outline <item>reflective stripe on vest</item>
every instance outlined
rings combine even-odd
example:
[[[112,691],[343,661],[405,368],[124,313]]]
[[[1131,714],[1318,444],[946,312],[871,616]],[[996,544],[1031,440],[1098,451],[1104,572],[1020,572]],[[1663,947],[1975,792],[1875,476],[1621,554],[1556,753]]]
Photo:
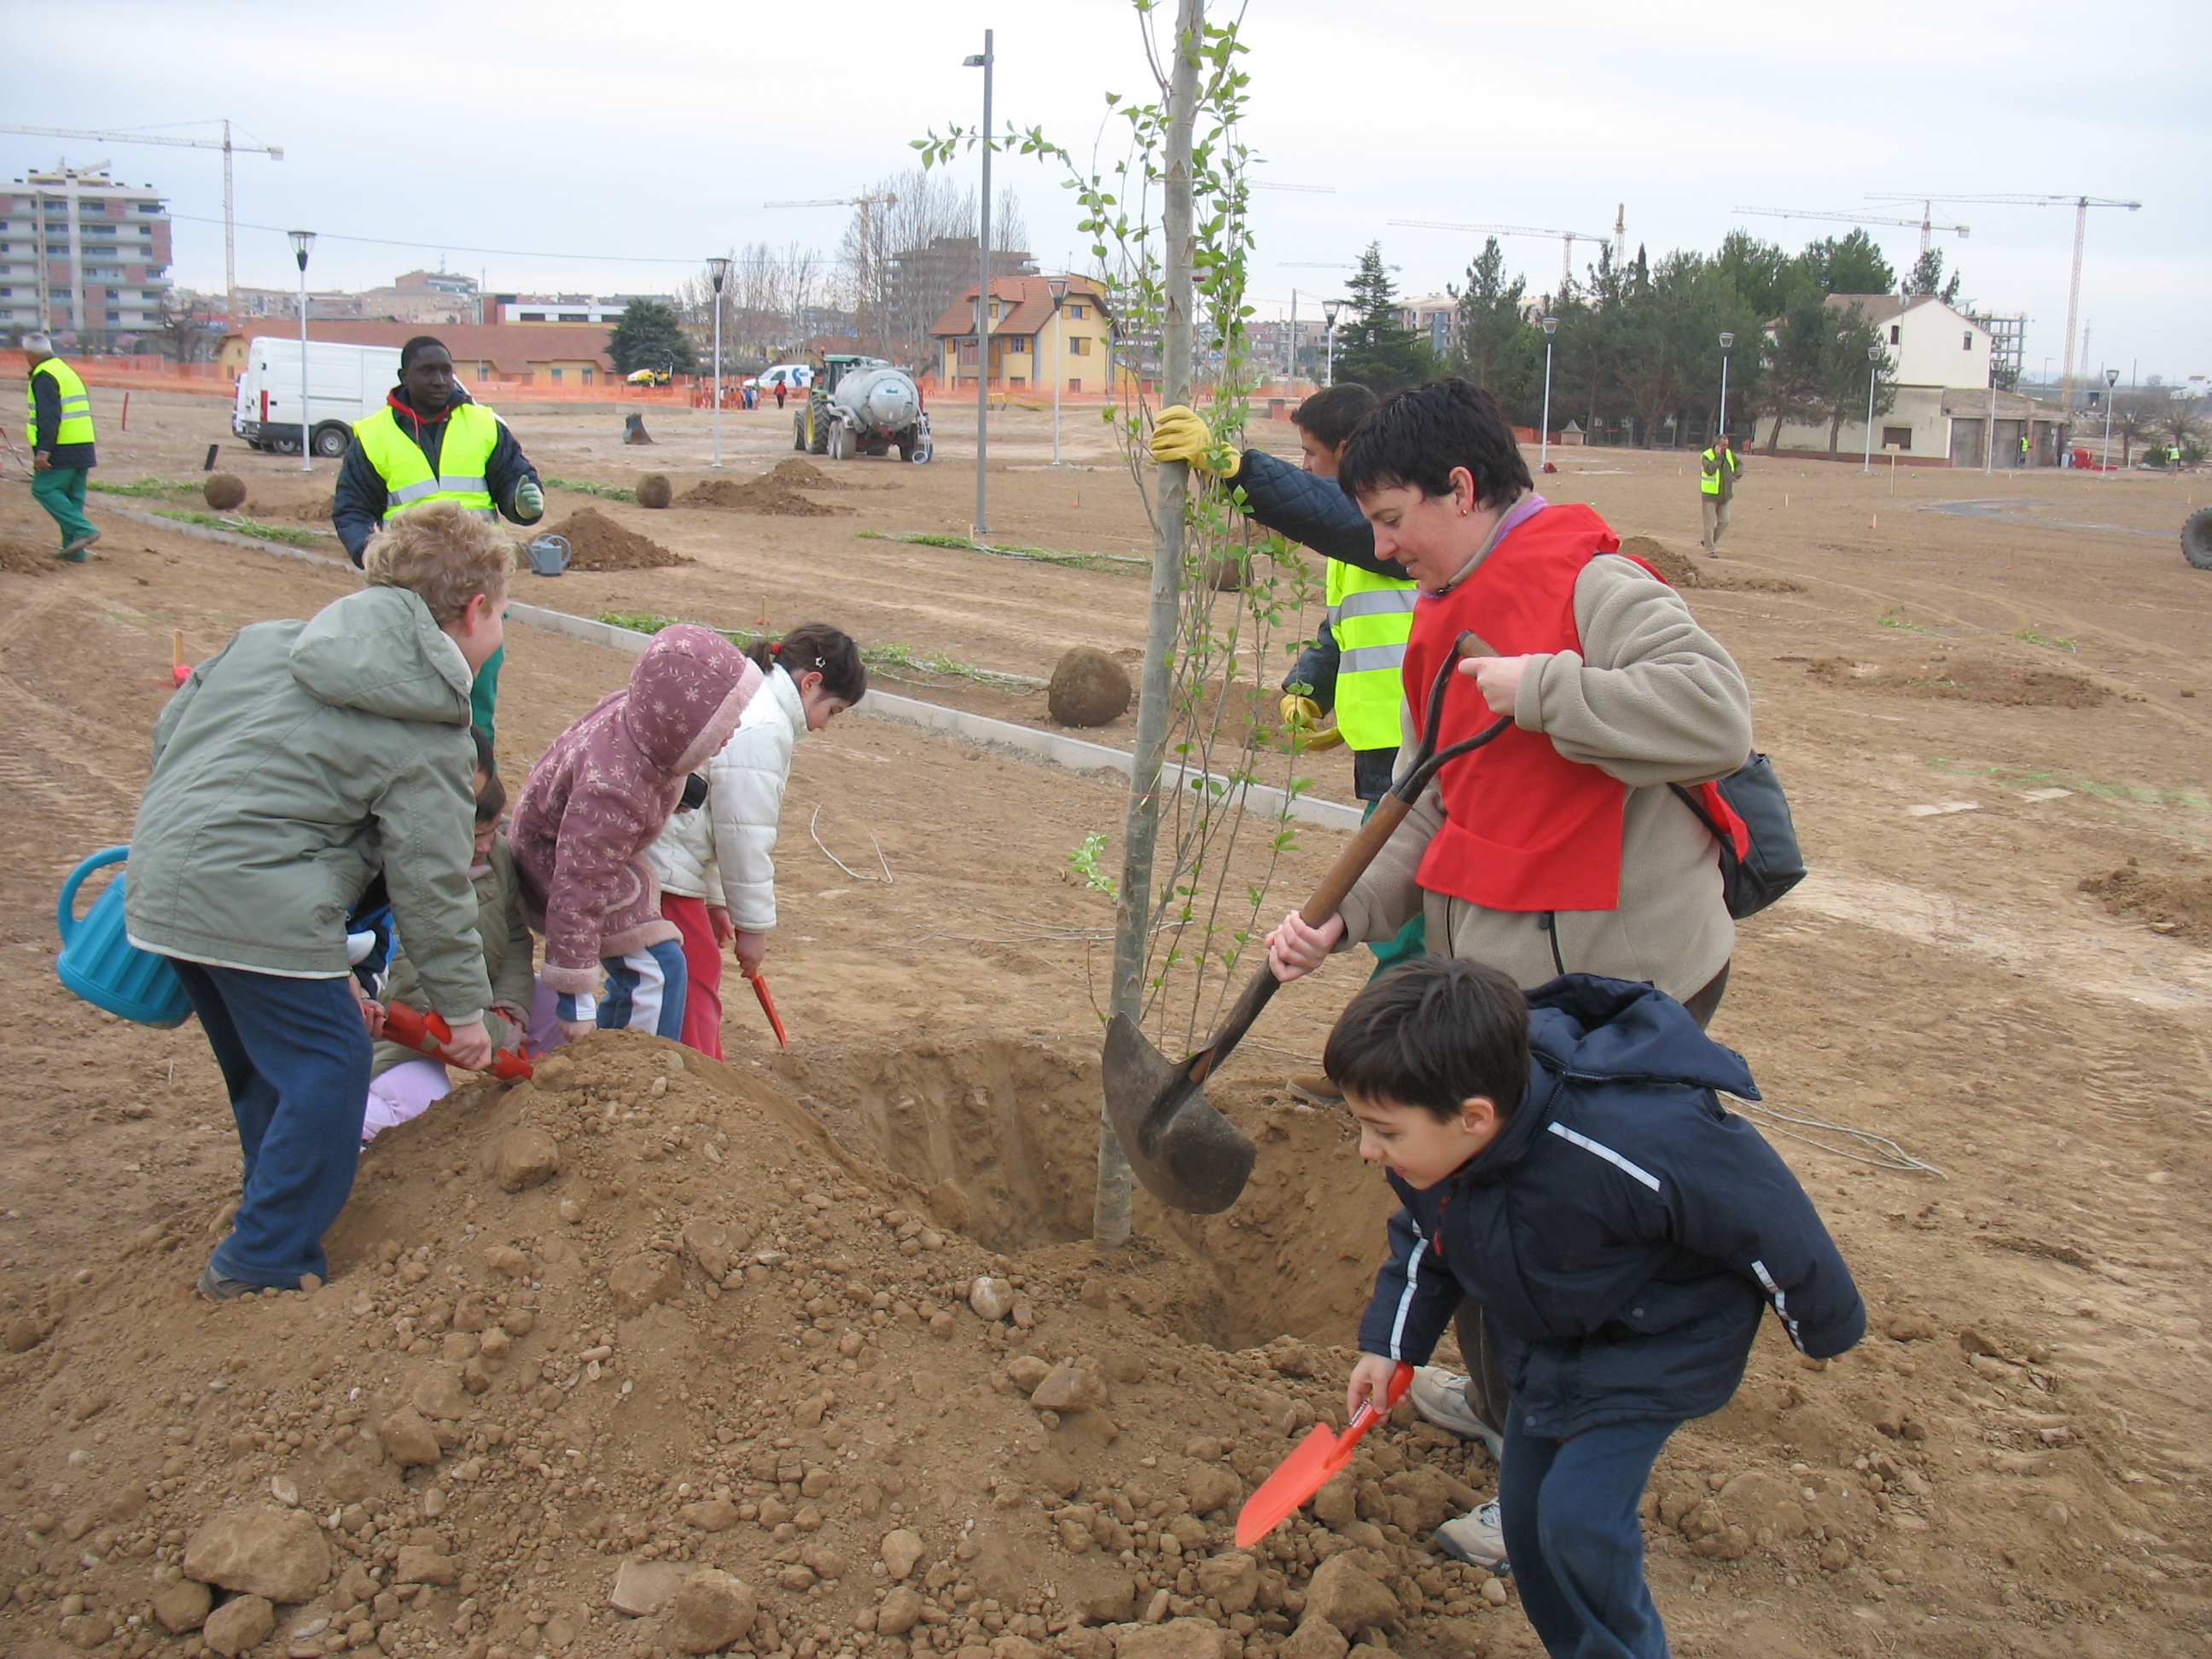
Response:
[[[1381,576],[1335,560],[1328,563],[1327,586],[1331,630],[1340,653],[1334,700],[1338,727],[1354,750],[1390,750],[1400,745],[1404,649],[1412,629],[1417,591],[1410,580]]]
[[[1721,493],[1722,483],[1722,468],[1726,463],[1718,461],[1714,450],[1707,449],[1701,456],[1701,493],[1716,495]],[[1703,471],[1706,467],[1711,467],[1711,471]]]
[[[53,432],[37,430],[37,447],[45,450],[64,445],[89,444],[96,441],[86,386],[74,370],[59,359],[50,357],[32,369],[26,383],[27,428],[37,429],[36,380],[40,374],[50,377],[59,397],[59,417]]]
[[[452,501],[489,520],[496,516],[484,471],[499,440],[501,423],[494,412],[471,402],[450,409],[438,455],[441,471],[434,474],[420,445],[401,426],[390,405],[354,425],[354,430],[368,460],[386,483],[387,506],[383,516],[387,520],[400,513],[433,501]]]

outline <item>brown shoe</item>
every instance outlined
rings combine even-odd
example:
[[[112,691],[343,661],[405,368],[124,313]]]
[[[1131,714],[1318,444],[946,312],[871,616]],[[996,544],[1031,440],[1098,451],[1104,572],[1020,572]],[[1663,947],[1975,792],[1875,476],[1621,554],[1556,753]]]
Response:
[[[1306,1103],[1318,1108],[1335,1108],[1343,1106],[1344,1098],[1341,1090],[1324,1072],[1293,1074],[1285,1085],[1288,1093]]]

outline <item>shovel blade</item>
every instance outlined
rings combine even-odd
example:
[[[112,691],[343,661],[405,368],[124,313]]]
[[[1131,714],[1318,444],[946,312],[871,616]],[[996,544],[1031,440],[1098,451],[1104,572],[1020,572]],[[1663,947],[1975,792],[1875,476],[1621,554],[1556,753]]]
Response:
[[[1188,1060],[1179,1066],[1163,1056],[1126,1015],[1117,1013],[1109,1023],[1102,1057],[1107,1113],[1135,1176],[1148,1192],[1168,1206],[1194,1214],[1215,1214],[1233,1204],[1246,1184],[1256,1157],[1255,1145],[1209,1103],[1188,1074]]]
[[[1263,1538],[1316,1493],[1334,1471],[1336,1436],[1327,1425],[1316,1423],[1300,1443],[1251,1495],[1238,1511],[1236,1531],[1237,1547],[1245,1549]]]

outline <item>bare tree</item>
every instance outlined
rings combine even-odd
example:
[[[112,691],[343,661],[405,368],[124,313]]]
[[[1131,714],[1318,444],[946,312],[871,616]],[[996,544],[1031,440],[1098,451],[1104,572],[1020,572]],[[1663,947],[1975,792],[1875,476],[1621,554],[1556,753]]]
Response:
[[[864,341],[887,356],[917,368],[932,361],[934,354],[928,331],[939,315],[975,282],[977,210],[975,190],[961,188],[942,172],[919,169],[880,179],[863,194],[893,200],[856,207],[839,249],[838,275],[853,306]],[[992,233],[994,273],[1028,270],[1028,231],[1019,200],[1009,187],[1001,191],[994,206]]]
[[[726,369],[769,362],[793,353],[806,337],[821,331],[822,312],[836,303],[834,269],[817,250],[793,242],[780,251],[765,243],[751,243],[737,252],[721,295],[724,360]],[[703,347],[712,339],[714,298],[711,283],[702,275],[678,286],[678,308],[688,328]]]

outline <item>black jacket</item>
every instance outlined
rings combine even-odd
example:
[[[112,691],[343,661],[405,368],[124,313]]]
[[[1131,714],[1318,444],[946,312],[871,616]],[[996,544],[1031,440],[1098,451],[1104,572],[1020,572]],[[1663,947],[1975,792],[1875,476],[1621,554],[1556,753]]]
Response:
[[[56,444],[51,436],[58,431],[62,416],[60,389],[52,375],[31,375],[33,400],[33,418],[27,437],[33,453],[44,453],[53,468],[91,468],[96,465],[95,443]]]
[[[368,542],[382,525],[389,493],[385,482],[368,459],[357,435],[352,439],[342,463],[333,501],[332,523],[351,561],[359,567]],[[543,510],[526,519],[514,507],[515,489],[523,480],[538,477],[503,420],[484,473],[496,509],[509,521],[520,525],[535,524],[544,516]],[[416,439],[434,473],[447,424],[445,416],[426,423],[409,404],[403,391],[396,387],[387,399],[404,428],[411,421]],[[456,386],[449,409],[474,401],[466,392]]]
[[[1244,450],[1239,470],[1226,481],[1244,494],[1244,515],[1261,526],[1328,557],[1377,574],[1407,580],[1410,574],[1396,562],[1376,556],[1371,526],[1354,501],[1333,478],[1320,477],[1263,451]]]
[[[1417,1363],[1425,1360],[1464,1295],[1480,1303],[1525,1432],[1563,1438],[1614,1421],[1692,1419],[1720,1409],[1735,1392],[1765,1306],[1772,1305],[1801,1352],[1824,1358],[1850,1349],[1864,1334],[1865,1310],[1845,1265],[1796,1178],[1749,1122],[1723,1109],[1712,1091],[1759,1097],[1741,1057],[1707,1039],[1679,1004],[1646,984],[1571,974],[1528,993],[1534,1062],[1528,1093],[1496,1140],[1453,1176],[1423,1192],[1390,1177],[1406,1206],[1389,1224],[1392,1249],[1359,1333],[1363,1351]]]

